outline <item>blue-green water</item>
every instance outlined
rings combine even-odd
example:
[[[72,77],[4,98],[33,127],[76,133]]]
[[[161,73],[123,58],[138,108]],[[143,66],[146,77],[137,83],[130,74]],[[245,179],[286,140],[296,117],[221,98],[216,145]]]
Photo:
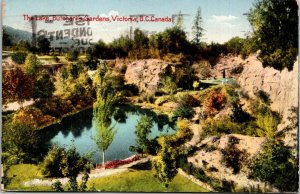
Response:
[[[163,134],[171,134],[175,133],[170,122],[169,124],[167,117],[159,116],[150,111],[134,107],[123,106],[125,107],[119,107],[118,112],[112,119],[112,124],[118,130],[112,143],[105,153],[105,160],[107,161],[119,159],[124,159],[133,155],[134,153],[129,150],[129,147],[135,145],[136,140],[135,127],[143,114],[147,114],[148,116],[152,117],[154,124],[153,128],[151,130],[151,138],[154,138]],[[53,127],[49,130],[55,131],[48,139],[47,143],[51,145],[56,143],[64,147],[75,146],[78,152],[82,155],[89,152],[93,152],[93,158],[95,163],[100,163],[102,160],[102,156],[96,145],[94,138],[96,137],[96,127],[93,118],[92,110],[87,110],[67,119],[63,120],[62,123]]]

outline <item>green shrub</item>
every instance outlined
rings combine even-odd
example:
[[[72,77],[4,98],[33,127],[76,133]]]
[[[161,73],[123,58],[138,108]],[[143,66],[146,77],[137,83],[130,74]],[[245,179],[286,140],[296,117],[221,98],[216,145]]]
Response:
[[[298,167],[296,159],[292,155],[292,153],[290,149],[284,145],[284,143],[280,141],[269,141],[264,144],[262,153],[255,157],[250,164],[250,177],[256,179],[263,181],[267,181],[268,182],[283,192],[296,192],[298,189]]]
[[[244,68],[245,67],[241,64],[239,65],[238,66],[233,68],[230,72],[230,73],[234,75],[241,74],[243,72]]]
[[[11,57],[14,62],[18,64],[24,64],[25,62],[26,56],[27,58],[27,53],[21,52],[17,52],[13,54],[12,55]]]
[[[268,93],[262,90],[260,90],[256,92],[255,95],[263,102],[269,105],[271,103],[270,96]]]
[[[64,149],[56,145],[54,145],[49,151],[47,155],[46,155],[42,164],[41,170],[43,175],[44,175],[47,177],[63,177],[63,175],[60,168],[60,163],[64,156],[63,157],[64,151]]]
[[[218,136],[222,134],[229,134],[234,133],[243,134],[244,132],[242,129],[241,125],[237,123],[231,121],[230,118],[226,117],[222,117],[218,119],[212,119],[208,118],[204,123],[203,128],[201,135],[201,138],[205,138],[209,136]]]
[[[184,94],[179,95],[177,101],[180,105],[188,107],[195,107],[200,105],[200,102],[195,98],[193,96],[186,93],[182,93]]]
[[[195,112],[192,107],[187,106],[183,106],[181,105],[177,107],[173,114],[172,119],[172,120],[176,120],[178,118],[185,118],[190,119],[194,116]]]
[[[223,149],[221,150],[222,156],[222,158],[221,161],[226,164],[224,165],[233,169],[233,174],[235,174],[239,173],[242,166],[247,160],[247,152],[244,150],[240,150],[236,147],[235,143],[231,143],[229,142],[227,146]]]

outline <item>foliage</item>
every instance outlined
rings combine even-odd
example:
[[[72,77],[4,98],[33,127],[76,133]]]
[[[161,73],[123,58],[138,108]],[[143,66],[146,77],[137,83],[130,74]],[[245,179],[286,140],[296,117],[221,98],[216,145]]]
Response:
[[[63,175],[60,168],[60,163],[64,157],[65,151],[63,148],[57,145],[54,145],[48,152],[46,156],[45,156],[42,164],[41,165],[41,170],[43,175],[47,177],[63,177]]]
[[[48,54],[50,51],[50,41],[44,36],[39,36],[37,40],[38,51],[43,54]]]
[[[221,92],[219,92],[215,90],[214,90],[210,92],[205,101],[204,105],[206,110],[209,115],[213,115],[215,114],[223,108],[224,108],[227,100],[225,94]]]
[[[37,76],[36,81],[33,96],[34,99],[41,98],[48,98],[52,97],[52,95],[55,89],[54,84],[51,79],[48,73],[46,72],[42,72]]]
[[[2,83],[3,95],[3,103],[5,104],[10,101],[17,101],[22,105],[24,101],[29,99],[31,98],[33,94],[34,84],[34,80],[28,75],[23,73],[23,72],[20,68],[16,68],[16,69],[9,70],[5,72]]]
[[[192,107],[196,107],[199,106],[200,103],[194,96],[187,93],[182,93],[184,94],[180,94],[176,95],[177,99],[177,102],[182,106]]]
[[[194,81],[193,83],[193,87],[195,91],[199,86],[199,82],[198,81]]]
[[[266,92],[262,90],[260,90],[256,92],[255,95],[263,102],[269,105],[270,105],[271,101],[270,99],[270,95]]]
[[[229,53],[235,54],[239,55],[240,54],[242,49],[243,49],[244,41],[245,40],[239,37],[234,37],[232,38],[228,41],[225,43],[225,47],[226,46]]]
[[[72,147],[67,150],[55,144],[49,151],[47,155],[46,155],[42,164],[42,172],[45,176],[54,177],[52,176],[58,177],[56,176],[62,177],[60,176],[68,177],[69,180],[68,191],[85,191],[87,187],[86,185],[89,177],[88,172],[89,174],[92,166],[89,157],[81,157],[76,151],[75,147]],[[52,184],[52,188],[56,191],[63,189],[60,182],[56,182]],[[82,182],[79,186],[76,180],[77,177],[80,172],[83,172]]]
[[[54,191],[57,192],[63,192],[64,190],[62,187],[61,181],[60,183],[58,180],[54,182],[54,184],[53,182],[51,186]]]
[[[261,180],[262,181],[266,181],[270,183],[277,188],[282,192],[294,192],[298,190],[298,168],[296,159],[292,156],[292,152],[289,148],[285,146],[283,142],[271,140],[265,143],[263,149],[262,153],[257,156],[252,161],[250,165],[251,173],[250,173],[252,178]]]
[[[13,53],[11,57],[14,62],[18,64],[24,64],[25,61],[27,56],[27,53],[23,52],[15,52],[17,53]]]
[[[254,9],[251,9],[249,14],[248,19],[253,28],[255,41],[258,46],[258,49],[260,49],[259,58],[262,62],[264,66],[270,66],[278,70],[281,70],[285,68],[289,70],[293,70],[293,64],[296,59],[298,51],[298,6],[296,1],[292,0],[285,0],[281,1],[271,0],[258,0],[254,6]],[[285,37],[289,37],[288,39]]]
[[[242,109],[243,104],[242,106],[239,102],[233,102],[232,105],[232,114],[230,115],[231,121],[241,123],[247,122],[251,120],[251,115]]]
[[[214,136],[224,134],[229,134],[233,133],[244,134],[243,125],[231,121],[230,118],[224,116],[218,119],[213,119],[209,118],[205,120],[203,126],[203,130],[201,136],[202,139],[209,136]]]
[[[196,15],[194,19],[193,28],[192,26],[193,34],[193,42],[197,45],[201,44],[200,43],[201,37],[203,36],[203,32],[204,30],[202,26],[203,24],[201,12],[201,8],[199,7],[198,7]]]
[[[12,46],[12,41],[10,36],[7,32],[7,30],[3,28],[3,44],[4,48],[6,46]]]
[[[264,136],[271,139],[274,139],[276,135],[277,127],[280,121],[270,112],[266,113],[268,114],[258,114],[256,122],[258,127],[259,127],[258,131],[258,135],[260,136]]]
[[[173,113],[172,119],[174,120],[178,118],[185,118],[190,119],[194,116],[195,112],[192,107],[188,106],[179,105]]]
[[[4,161],[5,165],[10,163],[9,160],[13,163],[32,162],[34,159],[33,155],[34,153],[39,147],[40,140],[38,135],[36,131],[31,126],[26,123],[16,122],[6,122],[3,127],[2,140],[3,145],[2,143],[3,152],[8,154],[7,161]]]
[[[40,99],[37,103],[36,101],[35,106],[41,110],[44,114],[49,115],[50,115],[57,118],[61,117],[65,114],[73,111],[74,109],[74,108],[71,101],[69,100],[67,101],[57,96],[53,96],[52,98],[48,99]]]
[[[241,64],[239,64],[239,65],[235,67],[232,69],[231,68],[230,74],[237,75],[237,74],[241,74],[243,72],[244,68],[245,67]]]
[[[151,133],[151,129],[153,126],[153,122],[151,118],[145,115],[143,116],[142,116],[136,126],[135,135],[136,133],[137,138],[136,142],[137,146],[135,146],[135,150],[139,153],[146,153],[148,150],[148,146],[150,146],[149,136]]]
[[[167,94],[170,94],[171,95],[175,93],[177,89],[177,85],[176,84],[173,80],[172,77],[168,76],[166,76],[163,81],[163,85],[161,89],[161,91],[162,91]]]
[[[161,149],[157,156],[152,159],[152,169],[155,177],[163,184],[166,189],[169,185],[172,180],[176,175],[176,173],[177,175],[175,154],[171,146],[171,142],[168,136],[166,136],[159,139],[159,143],[161,147]]]
[[[41,65],[41,63],[37,57],[37,56],[31,53],[29,53],[26,58],[24,66],[24,69],[25,73],[33,77],[35,77],[37,75],[39,68]]]
[[[222,162],[224,162],[226,166],[227,167],[231,167],[233,170],[233,174],[236,174],[240,172],[240,168],[241,169],[243,164],[247,162],[247,159],[248,155],[246,151],[247,150],[239,150],[236,146],[235,144],[239,142],[229,142],[227,146],[223,149],[221,150],[222,156]],[[231,138],[235,138],[234,136],[230,136]]]
[[[119,97],[119,93],[113,89],[112,84],[109,80],[111,75],[104,63],[99,63],[98,69],[96,73],[96,77],[94,80],[94,84],[96,85],[97,99],[93,106],[93,111],[94,119],[96,122],[97,131],[97,135],[95,140],[98,147],[102,152],[103,162],[103,167],[105,160],[105,152],[108,148],[112,142],[116,133],[114,126],[110,126],[111,122],[111,118],[115,110],[114,105]]]
[[[66,59],[69,61],[77,61],[79,56],[79,51],[75,50],[71,51],[66,54]]]
[[[44,114],[39,108],[29,106],[19,110],[13,114],[12,120],[13,118],[13,122],[18,122],[26,124],[36,129],[37,129],[42,126],[52,122],[56,119],[55,118],[49,115]]]

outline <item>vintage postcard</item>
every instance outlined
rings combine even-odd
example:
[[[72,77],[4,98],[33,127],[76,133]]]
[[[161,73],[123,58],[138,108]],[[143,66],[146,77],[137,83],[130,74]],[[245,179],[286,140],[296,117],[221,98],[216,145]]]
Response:
[[[1,191],[78,192],[230,192],[277,193],[298,191],[298,56],[299,2],[291,0],[106,0],[1,0],[2,37],[2,66]]]

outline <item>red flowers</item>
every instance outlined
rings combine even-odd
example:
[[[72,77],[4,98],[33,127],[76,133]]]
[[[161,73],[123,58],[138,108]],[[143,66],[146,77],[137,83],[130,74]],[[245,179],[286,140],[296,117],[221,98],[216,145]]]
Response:
[[[134,156],[124,160],[116,160],[110,161],[105,163],[105,168],[107,169],[111,169],[116,168],[121,165],[128,164],[137,160],[141,158],[138,155],[134,155]],[[102,168],[102,164],[96,164],[96,168]]]

